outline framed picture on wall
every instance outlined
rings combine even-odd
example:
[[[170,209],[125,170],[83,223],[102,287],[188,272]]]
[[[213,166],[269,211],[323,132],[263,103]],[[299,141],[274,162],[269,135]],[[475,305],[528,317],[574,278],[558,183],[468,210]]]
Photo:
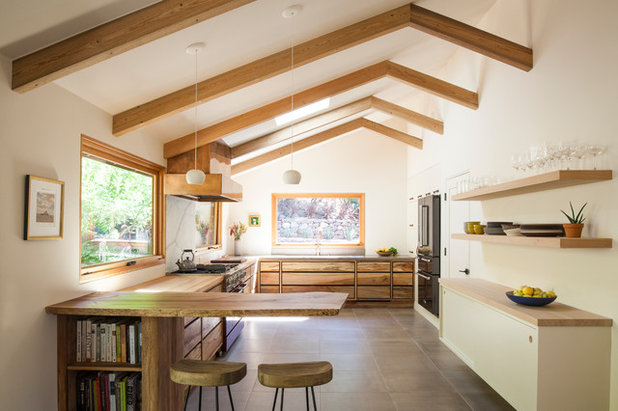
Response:
[[[252,227],[259,227],[260,225],[260,215],[249,215],[249,226]]]
[[[63,235],[64,182],[46,178],[26,175],[24,236],[24,240],[61,239]]]

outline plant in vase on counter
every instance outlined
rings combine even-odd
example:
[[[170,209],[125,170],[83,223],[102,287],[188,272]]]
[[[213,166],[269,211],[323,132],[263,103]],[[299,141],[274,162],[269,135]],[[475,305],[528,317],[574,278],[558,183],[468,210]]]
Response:
[[[247,231],[247,227],[241,222],[238,223],[233,225],[229,227],[230,231],[230,236],[234,236],[234,240],[240,240],[242,235],[243,234]]]
[[[567,218],[570,224],[563,224],[566,236],[570,238],[580,238],[583,228],[585,219],[583,215],[583,210],[587,204],[586,202],[579,210],[577,214],[575,212],[573,206],[571,202],[569,202],[571,211],[570,215],[564,211],[560,210]]]

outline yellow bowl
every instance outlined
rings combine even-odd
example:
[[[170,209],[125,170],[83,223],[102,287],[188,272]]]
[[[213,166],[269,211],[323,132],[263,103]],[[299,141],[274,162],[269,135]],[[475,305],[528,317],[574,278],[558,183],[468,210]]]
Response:
[[[466,223],[468,228],[468,232],[469,234],[473,234],[475,233],[474,228],[474,226],[480,224],[480,221],[472,221]]]
[[[479,234],[484,234],[484,228],[486,227],[485,225],[475,224],[474,227],[474,233]]]

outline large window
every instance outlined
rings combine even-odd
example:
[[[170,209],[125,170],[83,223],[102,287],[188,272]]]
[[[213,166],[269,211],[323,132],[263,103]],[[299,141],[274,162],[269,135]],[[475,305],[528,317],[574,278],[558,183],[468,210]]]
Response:
[[[360,193],[347,194],[273,194],[272,198],[273,220],[273,245],[279,246],[292,245],[296,246],[320,244],[328,246],[364,247],[364,194]]]
[[[164,168],[155,164],[82,135],[81,182],[81,224],[80,271],[82,280],[90,280],[121,273],[146,266],[162,263],[163,241],[161,222],[162,211],[161,180]]]

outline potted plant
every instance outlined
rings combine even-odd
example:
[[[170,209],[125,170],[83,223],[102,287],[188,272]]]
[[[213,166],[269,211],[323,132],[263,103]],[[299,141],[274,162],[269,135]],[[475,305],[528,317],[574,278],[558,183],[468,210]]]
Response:
[[[235,255],[239,256],[243,254],[242,253],[240,241],[242,235],[247,231],[247,227],[241,222],[236,223],[229,227],[230,231],[230,235],[234,237],[234,249]]]
[[[562,210],[561,211],[567,218],[569,220],[569,224],[563,224],[565,232],[567,238],[580,238],[583,228],[585,219],[583,215],[583,210],[587,204],[586,202],[579,210],[577,214],[575,212],[571,202],[570,203],[571,215],[568,214]]]

